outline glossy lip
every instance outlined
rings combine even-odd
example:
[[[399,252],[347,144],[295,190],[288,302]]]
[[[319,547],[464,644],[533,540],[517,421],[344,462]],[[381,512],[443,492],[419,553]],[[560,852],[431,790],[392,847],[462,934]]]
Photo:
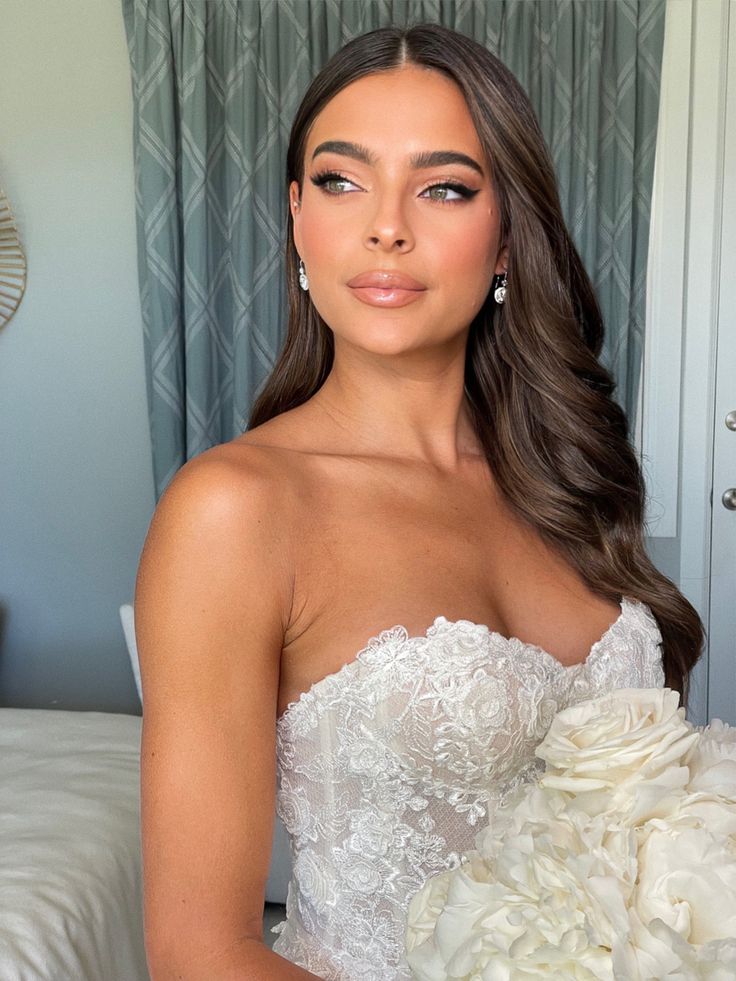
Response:
[[[393,287],[387,288],[365,287],[350,287],[353,293],[358,300],[369,305],[383,307],[401,307],[414,301],[423,295],[425,289],[410,289]]]
[[[388,289],[393,287],[405,290],[423,291],[427,288],[421,283],[408,275],[394,270],[385,270],[378,269],[367,271],[356,276],[349,280],[347,284],[350,288],[372,287],[382,289]]]

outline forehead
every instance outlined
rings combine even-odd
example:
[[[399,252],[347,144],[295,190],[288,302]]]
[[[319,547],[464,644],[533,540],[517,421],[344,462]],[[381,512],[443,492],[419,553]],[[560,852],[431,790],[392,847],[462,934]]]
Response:
[[[407,155],[419,149],[447,149],[464,151],[479,159],[483,152],[473,121],[461,90],[455,82],[441,72],[414,65],[405,65],[400,68],[375,73],[356,80],[338,92],[322,109],[315,119],[308,136],[306,148],[308,161],[316,145],[326,139],[348,140],[368,146],[382,157]]]

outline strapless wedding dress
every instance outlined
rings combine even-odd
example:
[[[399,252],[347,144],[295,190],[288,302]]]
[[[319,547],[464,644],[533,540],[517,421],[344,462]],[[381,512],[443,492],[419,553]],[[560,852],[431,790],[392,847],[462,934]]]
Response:
[[[438,616],[423,635],[411,636],[402,624],[381,631],[343,668],[319,681],[286,709],[277,722],[277,812],[289,836],[293,864],[284,920],[274,927],[273,951],[328,981],[408,981],[411,975],[403,953],[408,901],[431,874],[459,865],[461,853],[472,848],[492,800],[501,800],[522,781],[531,781],[543,773],[544,763],[533,754],[559,709],[618,687],[664,687],[660,628],[647,604],[622,596],[619,616],[580,664],[566,666],[542,648],[492,631],[485,625]]]

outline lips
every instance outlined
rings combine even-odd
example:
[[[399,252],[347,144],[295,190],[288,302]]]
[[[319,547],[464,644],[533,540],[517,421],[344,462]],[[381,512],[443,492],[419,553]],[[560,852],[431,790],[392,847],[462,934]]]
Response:
[[[416,291],[421,291],[427,289],[424,285],[406,274],[388,270],[374,270],[362,273],[349,280],[347,285],[354,288],[398,289]]]

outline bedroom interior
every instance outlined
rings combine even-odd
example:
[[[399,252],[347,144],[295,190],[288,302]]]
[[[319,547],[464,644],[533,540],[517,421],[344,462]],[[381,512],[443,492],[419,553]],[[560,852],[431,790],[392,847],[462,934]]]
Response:
[[[0,185],[9,202],[24,268],[24,291],[13,286],[12,315],[0,316],[0,427],[3,463],[0,488],[0,848],[0,978],[7,981],[147,981],[143,943],[139,824],[139,749],[143,706],[132,603],[139,554],[158,496],[183,458],[206,448],[209,429],[161,439],[168,421],[150,411],[151,393],[166,390],[164,375],[152,376],[141,301],[141,203],[134,144],[137,111],[131,79],[132,14],[145,0],[78,0],[55,6],[40,0],[4,0],[0,22],[7,40],[0,66]],[[647,545],[654,562],[686,595],[706,624],[709,644],[693,675],[688,717],[698,725],[714,715],[736,725],[736,610],[732,588],[736,563],[736,231],[724,216],[736,214],[736,0],[663,0],[664,39],[648,251],[645,322],[638,378],[628,377],[627,391],[635,392],[635,435],[651,497]],[[291,868],[287,833],[276,817],[264,917],[264,941],[273,943],[270,927],[282,920]],[[247,373],[228,392],[230,416],[240,415],[269,366],[266,343],[246,349]],[[268,138],[286,140],[289,119],[274,122]],[[219,394],[199,410],[221,419]],[[271,294],[257,309],[265,318],[280,298]],[[180,393],[171,389],[171,416],[180,412]],[[277,0],[291,11],[301,0]],[[182,0],[156,0],[174,10]],[[395,0],[394,10],[420,9]],[[385,13],[392,4],[365,2]],[[265,19],[276,1],[262,2]],[[478,9],[503,0],[474,1]]]

